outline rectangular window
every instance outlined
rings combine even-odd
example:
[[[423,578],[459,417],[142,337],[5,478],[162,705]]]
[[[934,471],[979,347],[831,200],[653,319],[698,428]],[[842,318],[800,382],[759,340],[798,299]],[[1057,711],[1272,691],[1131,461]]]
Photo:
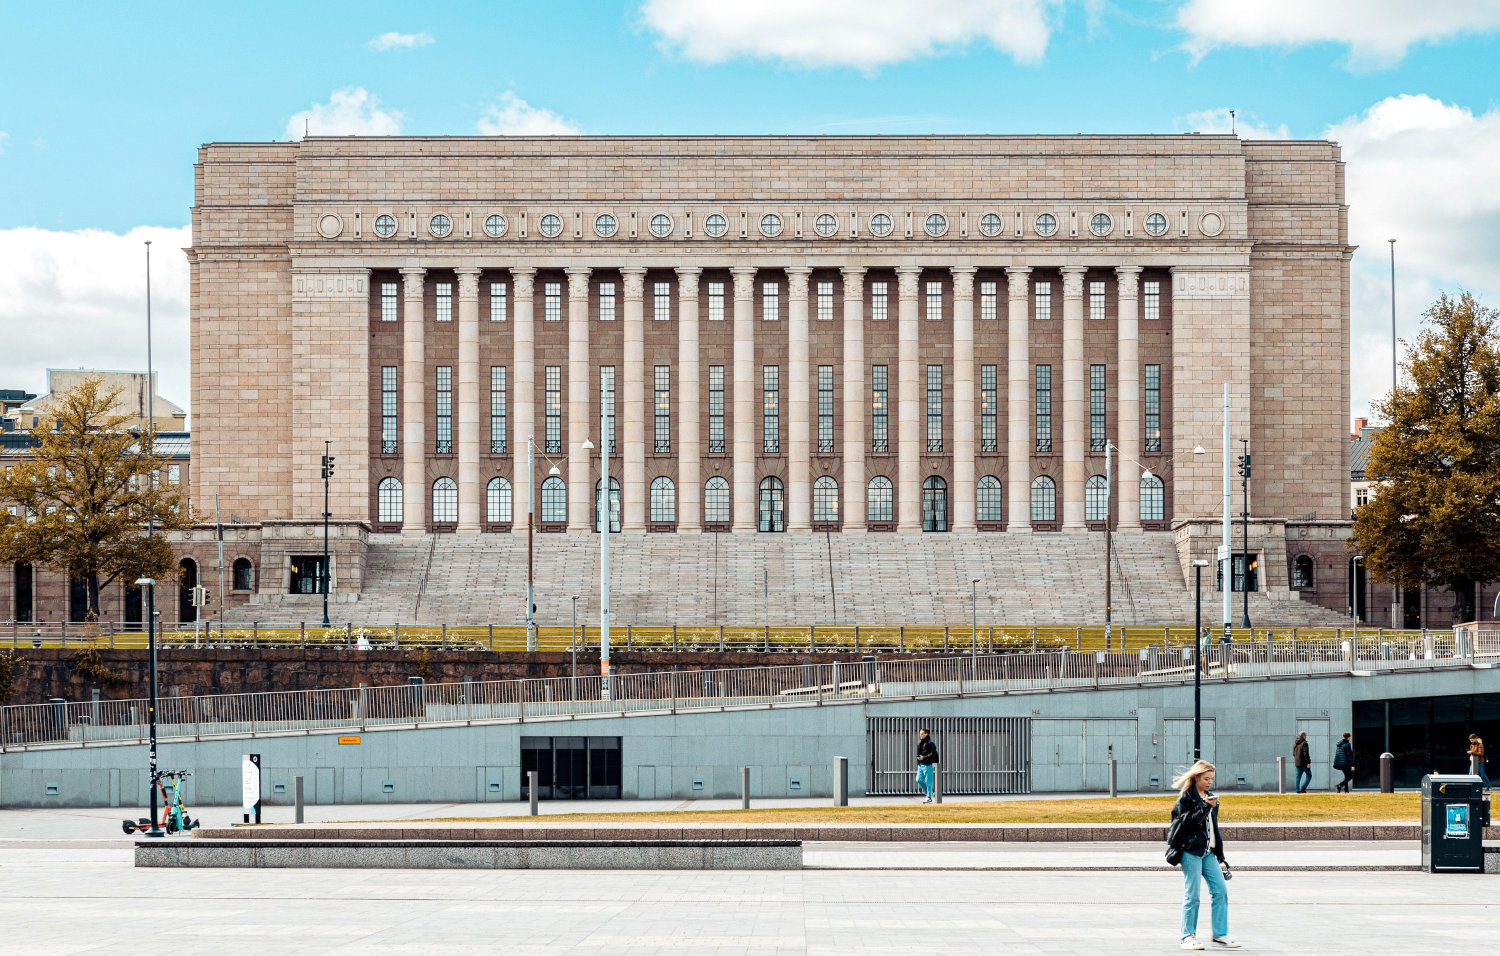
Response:
[[[381,454],[396,454],[398,450],[398,403],[397,380],[398,366],[382,366],[381,371]]]
[[[980,285],[980,321],[996,321],[998,316],[998,292],[997,281],[982,281]]]
[[[1149,452],[1161,452],[1161,390],[1160,365],[1148,363],[1145,367],[1145,405],[1144,410],[1145,450]]]
[[[1161,304],[1160,283],[1156,281],[1145,281],[1143,285],[1143,300],[1144,310],[1143,319],[1148,320],[1159,320],[1161,316]]]
[[[816,288],[816,307],[817,321],[832,321],[834,316],[834,283],[830,281],[819,281]]]
[[[561,366],[546,366],[544,374],[545,392],[545,453],[550,454],[560,454],[562,450],[561,424],[562,412]]]
[[[1245,556],[1242,552],[1232,554],[1231,588],[1233,593],[1241,593],[1245,591],[1247,578]],[[1252,592],[1258,591],[1258,554],[1250,554],[1249,559],[1248,588]],[[1215,591],[1223,592],[1223,560],[1217,562]]]
[[[174,464],[168,465],[167,481],[168,485],[175,486],[180,485],[181,481],[181,474],[180,465]]]
[[[654,451],[659,454],[671,453],[671,406],[670,383],[670,365],[656,365],[654,371]]]
[[[653,321],[671,321],[671,282],[654,282],[653,287]]]
[[[491,454],[506,454],[508,449],[508,439],[507,369],[503,366],[491,366]]]
[[[397,322],[398,314],[397,283],[391,282],[381,283],[380,316],[382,322]]]
[[[980,413],[981,417],[980,452],[998,453],[998,366],[987,364],[981,366]]]
[[[779,287],[775,281],[763,282],[762,295],[762,321],[779,321]]]
[[[561,322],[562,312],[562,282],[545,282],[544,287],[544,321],[553,322]]]
[[[1102,281],[1090,281],[1089,286],[1089,319],[1095,321],[1103,321],[1106,317],[1105,311],[1106,299],[1106,284]]]
[[[763,367],[763,452],[767,454],[779,454],[779,366],[768,365]]]
[[[602,322],[611,322],[616,320],[616,287],[613,281],[605,281],[599,283],[599,299],[598,320]]]
[[[1039,281],[1035,284],[1034,299],[1034,319],[1038,321],[1046,321],[1052,319],[1051,300],[1051,283],[1047,281]]]
[[[435,313],[434,322],[451,322],[453,317],[452,308],[452,283],[438,282],[435,286]]]
[[[1369,503],[1369,489],[1365,487],[1356,488],[1355,497],[1355,507],[1363,507]]]
[[[883,321],[888,320],[888,283],[883,281],[871,282],[871,319],[875,321]]]
[[[871,420],[872,453],[884,454],[889,452],[888,420],[888,365],[874,365],[871,370],[872,395]]]
[[[709,416],[708,427],[709,454],[723,454],[725,450],[725,427],[724,420],[725,398],[725,388],[724,365],[711,365],[709,369],[708,386],[709,390],[708,411]]]
[[[818,403],[818,449],[820,454],[832,454],[834,450],[834,367],[830,365],[819,365],[817,373]]]
[[[489,320],[493,322],[508,322],[508,288],[506,284],[501,282],[491,282],[490,287],[490,307]]]
[[[720,281],[710,281],[708,285],[708,321],[724,321],[725,315],[725,284]]]
[[[452,371],[450,366],[441,366],[436,368],[436,439],[435,450],[437,454],[449,454],[453,452],[452,439]]]
[[[930,363],[927,367],[926,390],[926,412],[927,450],[930,454],[943,452],[943,365]]]
[[[1106,365],[1090,365],[1089,374],[1090,451],[1095,452],[1105,451],[1107,441],[1106,428]]]
[[[943,289],[941,281],[930,281],[926,283],[925,306],[925,317],[927,321],[941,321],[943,317]]]
[[[600,391],[602,411],[605,420],[603,440],[607,442],[610,454],[617,454],[616,433],[615,375],[615,366],[600,366]]]
[[[1048,365],[1036,365],[1035,370],[1035,446],[1038,453],[1050,453],[1052,449],[1052,367]]]

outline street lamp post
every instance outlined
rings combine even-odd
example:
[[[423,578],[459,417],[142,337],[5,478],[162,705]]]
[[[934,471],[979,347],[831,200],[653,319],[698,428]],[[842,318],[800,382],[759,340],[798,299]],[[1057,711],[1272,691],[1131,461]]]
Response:
[[[579,599],[579,595],[573,595],[571,599],[572,605],[572,620],[570,644],[571,662],[571,676],[576,685],[577,670],[576,670],[577,638],[577,603]]]
[[[1251,457],[1248,451],[1248,439],[1242,439],[1242,454],[1239,458],[1239,471],[1242,481],[1242,548],[1244,572],[1243,593],[1243,613],[1242,626],[1247,629],[1252,627],[1248,611],[1250,587],[1250,576],[1251,568],[1248,547],[1248,480],[1251,475]]]
[[[971,656],[977,657],[977,584],[980,579],[974,577],[971,581],[971,626],[972,630],[971,643]]]
[[[1202,664],[1201,659],[1203,647],[1202,632],[1202,602],[1201,581],[1202,569],[1209,563],[1205,560],[1195,558],[1192,562],[1195,581],[1195,615],[1193,664],[1194,668],[1194,714],[1193,723],[1194,733],[1193,756],[1195,761],[1201,758],[1201,680]]]
[[[600,493],[595,497],[601,536],[601,564],[600,699],[606,701],[611,700],[610,657],[609,560],[609,542],[611,530],[610,511],[610,445],[614,433],[611,428],[612,396],[606,402],[606,395],[601,388],[600,412],[601,438],[600,446],[601,464]]]
[[[1112,650],[1112,544],[1111,529],[1112,507],[1112,443],[1106,440],[1105,445],[1105,462],[1106,466],[1105,481],[1105,519],[1104,523],[1105,545],[1105,578],[1106,588],[1105,621],[1106,654]]]
[[[145,588],[147,593],[148,647],[148,710],[149,740],[148,749],[149,771],[150,813],[151,826],[145,835],[149,837],[163,837],[164,833],[158,826],[158,791],[156,785],[156,777],[158,764],[157,745],[157,659],[154,599],[155,579],[143,577],[135,581],[136,588]]]
[[[1363,559],[1363,555],[1355,555],[1351,560],[1351,602],[1350,607],[1353,632],[1353,643],[1357,647],[1358,631],[1359,571],[1360,563]]]
[[[526,647],[528,652],[535,650],[534,593],[534,498],[535,494],[534,471],[534,436],[528,436],[528,484],[527,575],[525,619],[526,623]]]
[[[1232,494],[1230,480],[1230,397],[1229,385],[1226,381],[1223,391],[1223,458],[1222,481],[1222,540],[1219,556],[1223,598],[1222,641],[1227,644],[1231,639],[1232,593],[1232,527],[1231,510]]]
[[[325,501],[323,515],[323,552],[321,582],[323,613],[322,625],[325,629],[330,626],[329,610],[328,606],[331,574],[329,547],[329,493],[330,479],[334,469],[334,458],[331,454],[331,442],[325,439],[325,453],[322,459],[321,473],[325,488]]]

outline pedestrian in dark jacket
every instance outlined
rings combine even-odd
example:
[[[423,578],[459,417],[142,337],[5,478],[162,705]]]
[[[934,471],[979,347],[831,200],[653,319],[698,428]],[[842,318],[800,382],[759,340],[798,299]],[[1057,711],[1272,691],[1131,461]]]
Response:
[[[1294,765],[1296,769],[1296,777],[1295,792],[1300,793],[1306,793],[1312,779],[1310,748],[1306,733],[1302,732],[1294,740],[1293,751]]]
[[[935,743],[931,740],[928,728],[922,728],[916,754],[917,764],[917,779],[918,785],[925,795],[924,803],[932,804],[934,795],[934,779],[936,767],[939,761],[939,755]]]
[[[1196,935],[1199,910],[1200,881],[1207,882],[1211,895],[1212,944],[1215,948],[1236,949],[1241,945],[1228,935],[1228,902],[1226,878],[1228,869],[1218,824],[1218,798],[1212,791],[1215,773],[1214,765],[1200,759],[1187,771],[1172,781],[1181,792],[1172,810],[1171,845],[1182,851],[1180,864],[1184,878],[1184,897],[1181,925],[1181,948],[1185,950],[1204,950]]]
[[[1354,771],[1353,752],[1350,732],[1345,732],[1341,741],[1337,744],[1333,761],[1333,768],[1342,771],[1344,779],[1336,786],[1336,791],[1347,793],[1353,792],[1351,787]]]

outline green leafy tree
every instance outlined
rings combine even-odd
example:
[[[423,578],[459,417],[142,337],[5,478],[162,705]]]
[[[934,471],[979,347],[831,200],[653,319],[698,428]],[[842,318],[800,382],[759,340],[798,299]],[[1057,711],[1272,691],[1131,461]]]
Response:
[[[39,445],[0,473],[0,501],[9,506],[0,516],[0,559],[49,567],[81,578],[87,583],[88,609],[93,620],[99,618],[99,591],[120,577],[130,582],[142,576],[166,580],[176,573],[173,549],[161,535],[147,536],[148,523],[154,522],[157,533],[192,526],[185,492],[155,480],[166,460],[154,451],[154,436],[127,428],[131,417],[115,412],[121,389],[105,390],[101,379],[94,376],[65,394],[36,431]]]
[[[1373,407],[1389,423],[1373,440],[1366,473],[1377,486],[1371,501],[1357,510],[1351,545],[1363,554],[1370,572],[1380,580],[1406,588],[1441,586],[1462,597],[1466,607],[1472,601],[1474,583],[1500,579],[1500,312],[1482,307],[1466,292],[1455,299],[1445,295],[1425,314],[1426,326],[1405,357],[1406,383]]]

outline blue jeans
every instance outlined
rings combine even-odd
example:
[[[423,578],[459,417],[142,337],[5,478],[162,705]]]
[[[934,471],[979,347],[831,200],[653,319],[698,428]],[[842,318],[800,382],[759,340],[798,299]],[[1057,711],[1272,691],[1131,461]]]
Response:
[[[923,792],[928,799],[932,799],[934,787],[934,766],[927,764],[918,764],[917,769],[917,782],[918,786]]]
[[[1296,769],[1296,783],[1294,788],[1298,793],[1305,792],[1307,786],[1310,785],[1312,778],[1312,773],[1310,768],[1302,768],[1300,767]]]
[[[1212,933],[1215,938],[1228,936],[1228,906],[1227,885],[1223,877],[1218,860],[1210,851],[1200,855],[1183,853],[1181,864],[1185,885],[1182,920],[1181,936],[1196,934],[1199,910],[1200,879],[1207,881],[1211,895],[1211,915]]]
[[[1485,761],[1480,760],[1478,761],[1472,761],[1475,774],[1481,778],[1482,784],[1485,789],[1491,789],[1491,784],[1486,771]]]

